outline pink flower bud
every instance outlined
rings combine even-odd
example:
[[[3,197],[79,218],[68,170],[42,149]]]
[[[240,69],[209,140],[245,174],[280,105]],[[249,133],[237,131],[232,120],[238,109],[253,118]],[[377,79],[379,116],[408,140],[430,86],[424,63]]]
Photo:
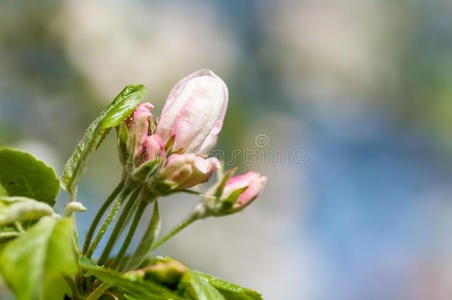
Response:
[[[218,134],[221,130],[228,103],[228,92],[225,82],[210,70],[199,70],[185,77],[174,86],[169,95],[164,107],[155,132],[164,140],[165,144],[173,134],[175,138],[173,149],[175,150],[182,149],[187,152],[202,153],[206,153],[214,147]]]
[[[254,172],[247,172],[247,173],[230,178],[227,182],[223,192],[222,198],[227,198],[233,192],[239,189],[247,187],[240,195],[236,202],[235,207],[239,207],[244,206],[248,204],[256,198],[262,191],[267,179],[266,176],[262,176],[258,173]]]
[[[149,103],[143,103],[138,105],[136,109],[126,122],[127,126],[129,130],[129,143],[130,147],[135,139],[135,152],[137,156],[141,154],[144,148],[144,144],[147,137],[149,133],[150,123],[152,119],[152,115],[151,111],[153,107],[153,105]]]
[[[144,145],[145,157],[145,161],[155,160],[156,159],[164,156],[164,144],[161,138],[156,134],[152,134],[154,135],[148,136],[145,139]]]
[[[198,154],[189,153],[191,154],[172,154],[167,160],[161,172],[161,179],[174,183],[175,185],[175,189],[185,189],[204,182],[208,181],[210,177],[216,169],[220,167],[220,162],[215,158],[208,158]]]

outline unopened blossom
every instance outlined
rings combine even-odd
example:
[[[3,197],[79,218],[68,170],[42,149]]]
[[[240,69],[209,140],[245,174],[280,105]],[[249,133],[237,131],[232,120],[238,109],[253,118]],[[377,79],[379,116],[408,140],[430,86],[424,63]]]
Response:
[[[153,134],[153,135],[148,136],[145,138],[144,145],[144,157],[145,161],[155,160],[155,159],[163,157],[165,153],[164,144],[161,138],[157,134]]]
[[[228,90],[226,85],[220,77],[210,70],[204,69],[195,72],[182,79],[174,86],[169,95],[162,111],[159,122],[156,129],[156,133],[162,138],[165,143],[172,137],[174,137],[173,149],[194,153],[207,153],[213,148],[217,140],[217,136],[221,129],[227,108],[228,100]]]
[[[143,152],[145,141],[148,136],[150,129],[150,123],[152,120],[152,115],[151,111],[153,107],[153,105],[149,103],[143,103],[138,105],[136,109],[126,122],[128,128],[129,140],[129,146],[135,148],[135,153],[138,157]]]
[[[221,198],[225,199],[231,195],[235,191],[241,189],[246,188],[240,195],[233,207],[240,207],[245,206],[255,199],[260,193],[263,189],[267,180],[266,176],[263,176],[256,172],[251,171],[244,174],[232,177],[228,180],[224,188]]]
[[[161,179],[162,179],[173,184],[175,189],[185,189],[207,181],[208,181],[215,170],[221,166],[217,158],[208,158],[202,155],[190,153],[191,154],[173,154],[167,159],[161,172]]]

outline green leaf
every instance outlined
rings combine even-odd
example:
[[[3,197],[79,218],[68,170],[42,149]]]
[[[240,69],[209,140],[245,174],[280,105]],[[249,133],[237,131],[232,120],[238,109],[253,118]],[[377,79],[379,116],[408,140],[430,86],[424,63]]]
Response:
[[[153,214],[147,229],[143,236],[143,237],[131,258],[130,259],[125,268],[127,270],[133,269],[137,267],[150,255],[151,251],[152,245],[156,238],[159,234],[161,227],[161,222],[159,214],[158,202],[155,199],[154,209]]]
[[[214,300],[216,299],[221,300],[225,299],[219,291],[209,284],[209,282],[204,278],[200,276],[195,272],[189,269],[188,269],[186,273],[182,278],[179,289],[184,285],[188,286],[187,290],[188,294],[197,300]]]
[[[0,148],[0,183],[2,187],[0,190],[0,194],[12,196],[20,196],[32,198],[38,201],[47,203],[51,206],[55,205],[55,200],[59,190],[59,182],[53,169],[35,158],[31,154],[7,148]]]
[[[143,276],[139,276],[144,272],[140,271],[134,271],[123,274],[117,271],[101,267],[92,262],[89,258],[82,256],[80,259],[80,266],[87,272],[85,276],[96,276],[101,282],[115,286],[123,290],[127,297],[131,299],[175,299],[173,300],[184,299],[164,286],[154,282],[144,280]]]
[[[6,190],[1,184],[0,182],[0,196],[8,196],[8,194]]]
[[[46,203],[40,202],[33,199],[28,198],[24,197],[10,197],[0,196],[0,225],[9,224],[9,223],[29,221],[38,219],[44,216],[49,216],[54,214],[54,211],[52,207]]]
[[[210,285],[214,287],[223,295],[225,299],[230,300],[263,300],[262,296],[256,291],[245,288],[239,286],[219,279],[206,274],[201,274],[203,273],[196,272],[198,275],[208,281]]]
[[[204,278],[198,275],[198,274],[181,263],[169,257],[158,257],[153,260],[152,264],[146,267],[141,270],[129,272],[140,278],[143,278],[145,282],[152,281],[167,286],[167,287],[177,291],[179,295],[183,295],[186,299],[205,300],[224,300],[225,298]]]
[[[77,146],[73,154],[66,164],[61,180],[62,187],[74,198],[76,192],[76,188],[81,175],[91,154],[96,150],[108,132],[114,127],[119,125],[131,115],[146,92],[146,88],[142,85],[130,85],[125,87],[113,101],[88,128],[84,136]]]
[[[49,217],[44,217],[27,232],[17,239],[7,244],[2,250],[0,254],[0,272],[4,280],[7,284],[14,292],[18,300],[42,299],[45,300],[60,300],[64,298],[64,295],[69,293],[69,288],[62,275],[72,276],[76,274],[78,269],[74,252],[73,237],[73,224],[71,219],[63,219],[59,220]]]
[[[170,287],[176,286],[180,294],[190,298],[199,299],[215,299],[238,300],[263,300],[262,296],[257,292],[219,279],[190,269],[179,262],[169,257],[155,257],[148,266],[143,268],[140,275],[147,280],[151,280]]]

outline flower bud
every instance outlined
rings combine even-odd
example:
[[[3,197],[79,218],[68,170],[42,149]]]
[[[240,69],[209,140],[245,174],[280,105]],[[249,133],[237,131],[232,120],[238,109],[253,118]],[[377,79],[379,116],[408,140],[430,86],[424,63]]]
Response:
[[[161,138],[156,134],[152,134],[154,135],[148,136],[145,139],[144,145],[145,157],[145,161],[149,161],[154,160],[158,158],[163,157],[165,153],[164,144]]]
[[[164,146],[163,142],[159,136],[155,134],[147,136],[142,146],[143,148],[141,155],[135,157],[135,168],[131,169],[132,178],[137,181],[142,182],[147,179],[149,175],[154,174],[156,169],[160,167],[165,155]]]
[[[161,179],[171,183],[177,190],[185,189],[204,182],[208,181],[210,177],[216,169],[221,166],[217,158],[207,158],[201,155],[192,153],[190,154],[172,154],[167,160],[161,172]]]
[[[138,105],[136,109],[126,122],[128,128],[129,144],[130,148],[134,147],[136,156],[140,156],[144,149],[145,141],[149,133],[150,129],[150,123],[152,119],[152,115],[151,111],[153,107],[153,105],[149,103],[143,103]]]
[[[76,202],[70,202],[70,203],[66,205],[64,209],[65,215],[66,217],[70,217],[75,212],[82,212],[87,210],[87,209],[82,203]]]
[[[228,102],[228,92],[225,82],[210,70],[199,70],[185,77],[174,86],[169,95],[161,114],[159,122],[156,129],[156,133],[162,138],[165,143],[174,135],[174,140],[173,149],[176,150],[182,149],[186,152],[199,153],[206,153],[212,149],[216,143],[217,136],[221,129],[226,111]]]
[[[253,201],[262,191],[267,178],[255,172],[248,172],[244,174],[232,177],[229,177],[235,172],[235,168],[226,173],[221,181],[213,188],[210,193],[212,197],[207,197],[205,201],[206,213],[205,215],[221,216],[237,212],[243,209]]]
[[[239,189],[247,187],[240,195],[237,200],[236,204],[233,206],[244,206],[248,204],[254,200],[260,193],[263,189],[267,180],[266,176],[262,176],[258,173],[250,171],[244,174],[232,177],[227,182],[223,192],[222,198],[226,198],[230,195],[235,191]]]

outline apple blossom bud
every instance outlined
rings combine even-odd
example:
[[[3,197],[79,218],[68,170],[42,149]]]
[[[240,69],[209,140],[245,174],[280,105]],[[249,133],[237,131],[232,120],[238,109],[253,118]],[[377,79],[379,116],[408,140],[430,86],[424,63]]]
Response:
[[[161,138],[156,134],[152,134],[154,135],[147,136],[144,143],[145,159],[147,161],[155,160],[156,159],[164,156],[164,144]]]
[[[228,180],[223,190],[222,199],[228,198],[234,191],[241,189],[246,188],[240,195],[234,205],[235,208],[246,206],[255,199],[259,195],[263,188],[267,180],[266,176],[262,176],[258,173],[250,171],[244,174],[232,177]]]
[[[169,95],[161,114],[159,122],[156,129],[156,133],[161,137],[165,143],[174,135],[174,140],[173,149],[176,150],[182,149],[186,152],[199,153],[206,153],[212,149],[216,142],[218,134],[221,130],[228,103],[228,92],[225,82],[210,70],[199,70],[185,77],[174,86]]]
[[[162,180],[172,183],[175,189],[180,190],[185,189],[204,182],[208,181],[210,177],[216,169],[220,167],[220,162],[215,158],[208,158],[198,154],[189,153],[191,154],[172,154],[165,163],[160,175]]]
[[[143,152],[144,148],[145,141],[149,133],[150,123],[152,119],[152,115],[151,111],[153,107],[153,105],[149,103],[143,103],[138,105],[136,109],[126,122],[127,126],[129,130],[128,137],[129,135],[129,147],[135,147],[135,154],[138,156]],[[135,141],[135,144],[132,143]]]
[[[243,209],[253,201],[261,192],[266,182],[266,177],[254,172],[248,172],[244,174],[232,177],[231,177],[236,170],[236,167],[227,172],[219,182],[208,192],[204,202],[200,204],[198,208],[201,213],[199,214],[202,218],[210,216],[217,216],[217,217],[235,213]]]
[[[135,157],[135,168],[132,168],[132,177],[137,181],[141,182],[147,179],[150,174],[155,173],[154,171],[161,166],[165,156],[164,146],[163,142],[159,136],[155,134],[147,136],[142,146],[143,148],[143,152]]]

